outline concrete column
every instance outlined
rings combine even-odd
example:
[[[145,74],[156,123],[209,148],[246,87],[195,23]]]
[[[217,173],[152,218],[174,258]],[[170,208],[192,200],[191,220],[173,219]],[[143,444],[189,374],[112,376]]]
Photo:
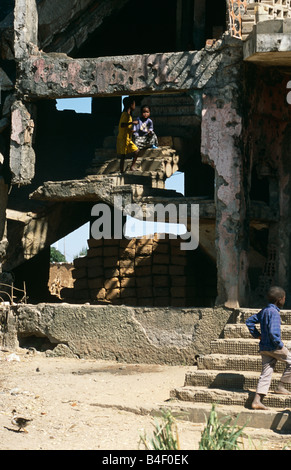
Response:
[[[217,276],[218,282],[217,287],[218,295],[216,301],[217,305],[223,304],[228,307],[234,308],[243,304],[247,299],[248,279],[247,272],[248,268],[246,243],[248,238],[245,229],[245,202],[243,186],[243,176],[242,157],[238,143],[242,129],[242,120],[231,102],[226,102],[216,97],[204,96],[202,118],[201,149],[204,161],[208,163],[215,168],[216,239],[217,269]]]
[[[38,16],[36,4],[36,0],[15,0],[14,17],[14,50],[16,59],[22,59],[27,57],[29,49],[29,45],[33,45],[37,46],[38,42]]]

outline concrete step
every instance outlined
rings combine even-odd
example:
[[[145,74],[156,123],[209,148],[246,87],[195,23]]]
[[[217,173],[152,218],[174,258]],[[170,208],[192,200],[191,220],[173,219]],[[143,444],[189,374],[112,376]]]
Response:
[[[239,338],[233,339],[221,339],[215,340],[211,342],[211,352],[215,354],[229,354],[240,355],[238,354],[245,355],[258,355],[259,347],[259,340]]]
[[[243,390],[231,391],[214,388],[185,386],[187,387],[176,388],[170,391],[170,397],[185,401],[189,401],[195,403],[212,403],[230,406],[240,406],[250,408],[254,397],[255,391]],[[285,409],[291,407],[291,396],[280,395],[270,392],[264,399],[264,403],[266,407]]]
[[[253,309],[246,309],[241,308],[236,313],[236,323],[245,323],[247,319],[248,318],[252,315],[259,312],[261,308]],[[280,314],[282,325],[291,325],[291,310],[284,310],[284,309],[280,311]]]
[[[199,370],[218,370],[249,371],[254,371],[261,372],[261,356],[259,355],[256,356],[252,355],[246,356],[236,355],[214,354],[208,354],[210,355],[201,356],[197,358],[197,365]],[[285,367],[283,362],[278,361],[276,365],[276,372],[282,373]]]
[[[265,429],[272,430],[278,435],[278,439],[280,439],[280,434],[286,434],[291,433],[291,429],[290,410],[279,410],[275,408],[270,408],[267,410],[257,410],[247,409],[241,406],[228,406],[217,403],[215,407],[219,420],[220,419],[232,417],[233,421],[238,426],[245,426],[248,428]],[[195,423],[206,423],[212,407],[212,404],[208,403],[203,403],[184,401],[180,400],[178,401],[174,398],[160,408],[171,409],[172,415],[178,419],[183,419],[183,420]]]
[[[251,371],[241,371],[235,372],[232,370],[228,371],[226,370],[222,372],[215,370],[198,370],[193,372],[188,372],[185,376],[185,381],[184,386],[206,387],[227,390],[256,390],[257,384],[259,377],[259,373]],[[281,377],[281,373],[273,373],[270,391],[275,390]],[[286,388],[291,392],[291,384],[286,384]]]
[[[224,333],[224,338],[231,339],[237,338],[241,338],[250,339],[250,334],[248,329],[246,325],[242,324],[229,324],[225,326]],[[291,340],[291,326],[289,325],[282,325],[281,330],[282,328],[282,335],[283,341],[287,341]]]

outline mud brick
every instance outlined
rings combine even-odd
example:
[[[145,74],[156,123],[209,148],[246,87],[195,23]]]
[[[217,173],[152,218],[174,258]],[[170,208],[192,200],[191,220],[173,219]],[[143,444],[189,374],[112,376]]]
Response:
[[[137,298],[135,297],[121,297],[121,304],[134,306],[138,305],[137,300]]]
[[[166,254],[168,253],[170,248],[168,243],[157,243],[154,249],[153,250],[154,254],[162,254],[160,253]]]
[[[146,245],[137,246],[136,249],[136,255],[140,256],[144,256],[151,255],[152,253],[152,244],[144,244]]]
[[[143,276],[141,277],[136,277],[136,283],[137,287],[147,286],[151,286],[152,284],[152,277],[150,276]]]
[[[120,268],[120,276],[123,277],[128,277],[133,276],[135,275],[135,271],[133,266],[127,266],[129,267]]]
[[[153,278],[153,283],[154,287],[168,287],[169,285],[169,277],[167,276],[162,276],[154,275]]]
[[[120,298],[120,289],[111,289],[106,291],[106,298],[107,300],[111,300]]]
[[[180,275],[184,275],[185,271],[185,270],[184,266],[179,266],[175,265],[177,266],[170,266],[169,269],[169,274],[172,275],[176,276]]]
[[[171,259],[171,264],[174,265],[186,266],[187,264],[187,258],[184,256],[172,256]]]
[[[170,294],[170,289],[167,287],[155,287],[154,285],[153,289],[154,297],[168,297]]]
[[[145,286],[141,287],[138,287],[137,290],[137,294],[138,298],[143,298],[143,299],[147,298],[151,298],[153,294],[152,287],[150,286]]]
[[[133,287],[136,285],[136,282],[134,277],[128,277],[130,278],[124,277],[120,279],[120,284],[122,288]]]
[[[87,258],[85,257],[81,257],[79,258],[75,258],[73,262],[75,268],[80,269],[78,268],[86,267],[87,265]]]
[[[168,274],[169,270],[169,267],[166,265],[153,265],[152,268],[152,273],[155,274]]]
[[[72,271],[72,275],[73,279],[77,279],[82,278],[87,276],[87,270],[84,266],[84,268],[77,269],[73,269]]]
[[[109,278],[111,279],[107,279],[104,281],[104,285],[105,289],[115,289],[120,287],[120,282],[119,278]]]
[[[151,270],[152,270],[151,266],[136,266],[135,269],[136,276],[147,276],[151,274]]]
[[[173,276],[172,275],[171,280],[172,287],[178,286],[185,287],[187,284],[187,278],[184,276]]]
[[[128,248],[124,249],[119,249],[119,253],[120,259],[128,259],[133,260],[135,258],[135,254],[136,252],[135,248]]]
[[[127,287],[125,288],[121,288],[120,291],[120,297],[123,298],[132,298],[136,297],[136,291],[134,287],[130,288],[131,287]]]
[[[101,247],[97,247],[99,248],[89,248],[87,252],[87,257],[91,258],[94,257],[102,257],[103,253],[103,248]]]
[[[74,293],[74,299],[79,300],[89,300],[90,298],[90,293],[89,289],[83,289],[81,290],[75,290]]]
[[[88,279],[88,285],[90,289],[97,289],[103,287],[104,282],[103,279],[104,278],[95,278],[93,279]]]
[[[87,258],[87,267],[89,268],[97,266],[103,266],[103,257],[95,257],[93,258]]]
[[[120,240],[115,238],[106,239],[108,238],[104,239],[103,240],[103,246],[106,247],[115,247],[120,245]]]
[[[125,248],[134,248],[135,250],[136,240],[134,237],[133,239],[127,240],[129,239],[124,239],[120,240],[119,246]]]
[[[152,245],[153,241],[153,239],[152,237],[142,236],[144,237],[136,238],[136,244],[137,248],[138,246],[147,245]]]
[[[186,305],[186,299],[182,297],[178,298],[172,298],[170,302],[171,306],[176,307],[185,307]]]
[[[186,288],[184,287],[172,287],[171,289],[171,293],[172,297],[185,297],[186,295]]]
[[[97,240],[93,238],[91,238],[87,240],[87,243],[89,248],[102,247],[103,245],[103,239],[99,239]]]
[[[102,289],[91,289],[90,292],[90,298],[93,300],[97,299],[98,300],[104,300],[106,296],[106,292],[105,288],[100,288]]]
[[[169,264],[170,259],[169,255],[165,254],[154,254],[153,257],[153,264],[165,264],[165,265]]]
[[[135,260],[135,266],[148,266],[152,264],[152,257],[150,256],[146,257],[136,257]]]
[[[120,273],[119,270],[119,268],[117,268],[111,267],[113,268],[108,268],[104,269],[104,278],[107,279],[115,277],[118,277]]]
[[[99,277],[103,276],[103,271],[104,273],[103,267],[99,266],[94,266],[89,268],[88,267],[87,272],[88,278],[92,278]]]
[[[117,257],[119,254],[119,247],[117,246],[111,246],[109,247],[104,247],[103,249],[103,253],[104,257],[113,257],[111,256]]]
[[[180,256],[178,255],[186,256],[187,250],[181,250],[180,245],[179,246],[173,245],[171,247],[171,254],[173,255],[175,255]]]
[[[118,258],[119,257],[107,257],[109,258],[104,258],[104,266],[105,268],[110,267],[115,267],[117,266],[119,261]]]
[[[76,279],[74,283],[74,288],[75,290],[79,290],[86,289],[88,287],[88,283],[87,278],[83,278],[79,279]]]
[[[121,268],[134,266],[133,261],[130,259],[121,259],[119,262],[119,267]]]
[[[170,301],[170,300],[169,296],[165,296],[167,297],[158,297],[154,299],[154,306],[168,306]]]
[[[153,299],[152,297],[146,298],[140,298],[138,297],[137,301],[137,305],[140,306],[153,306]]]

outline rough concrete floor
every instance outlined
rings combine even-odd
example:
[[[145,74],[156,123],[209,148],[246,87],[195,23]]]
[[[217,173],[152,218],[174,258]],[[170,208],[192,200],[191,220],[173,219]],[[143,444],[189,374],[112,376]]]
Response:
[[[187,366],[171,366],[136,364],[122,364],[115,362],[61,358],[48,358],[42,353],[31,353],[26,350],[21,349],[17,351],[0,351],[0,450],[145,450],[144,445],[140,443],[140,437],[146,435],[148,442],[151,439],[156,419],[150,413],[163,407],[175,407],[176,404],[169,399],[171,389],[183,385],[186,371],[196,368]],[[251,439],[251,443],[245,437],[242,450],[281,450],[291,442],[291,435],[283,435],[267,430],[246,428],[245,432]],[[180,444],[182,450],[197,450],[204,424],[177,419]],[[11,423],[14,408],[18,415],[32,420],[27,427],[27,432],[17,430],[16,426]]]

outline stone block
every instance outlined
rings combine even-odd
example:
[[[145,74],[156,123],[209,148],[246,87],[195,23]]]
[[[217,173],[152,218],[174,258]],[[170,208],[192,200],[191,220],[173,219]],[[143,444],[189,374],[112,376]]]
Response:
[[[98,289],[103,287],[104,283],[103,278],[96,278],[92,279],[88,279],[88,287],[91,289]]]
[[[112,300],[120,298],[120,289],[111,289],[106,291],[106,299],[108,300]]]
[[[101,289],[91,289],[90,292],[90,298],[93,300],[97,299],[98,300],[104,300],[106,297],[106,290],[103,288],[99,288]]]
[[[169,277],[164,275],[154,275],[153,278],[153,286],[156,287],[168,287],[169,285]]]
[[[87,257],[91,258],[94,257],[102,257],[103,253],[103,248],[101,247],[98,247],[94,248],[89,248],[87,251]]]
[[[89,248],[95,248],[102,247],[103,245],[103,239],[97,239],[99,240],[92,238],[91,238],[87,240],[87,245],[88,243]]]
[[[143,276],[141,277],[136,277],[136,283],[137,287],[147,286],[151,286],[152,284],[152,277],[150,276]]]
[[[153,264],[163,264],[165,265],[169,264],[170,260],[170,259],[169,255],[163,254],[154,254],[153,257]]]
[[[72,271],[72,275],[73,279],[77,279],[86,277],[87,275],[87,270],[84,266],[83,268],[77,269],[73,269]]]
[[[136,276],[147,276],[151,274],[152,269],[150,265],[148,266],[136,266],[135,269]]]
[[[87,270],[88,274],[88,278],[92,278],[99,277],[103,276],[103,273],[104,271],[102,266],[92,266],[94,267],[89,267]]]
[[[121,288],[120,291],[120,297],[124,299],[125,298],[136,298],[136,291],[134,287],[127,287],[125,288]]]
[[[126,288],[133,287],[136,285],[136,282],[134,277],[122,277],[120,280],[120,285],[122,288]]]
[[[87,278],[83,278],[79,279],[76,279],[74,283],[74,288],[75,290],[79,290],[86,289],[88,286],[88,282]]]
[[[109,290],[115,289],[120,287],[120,282],[119,278],[109,278],[111,279],[107,279],[104,281],[104,285],[105,289],[111,289]]]
[[[133,276],[135,275],[135,271],[133,266],[127,266],[129,267],[120,268],[120,276],[123,277],[128,277]]]
[[[169,270],[169,267],[166,265],[153,265],[152,268],[152,273],[155,274],[168,274]]]

